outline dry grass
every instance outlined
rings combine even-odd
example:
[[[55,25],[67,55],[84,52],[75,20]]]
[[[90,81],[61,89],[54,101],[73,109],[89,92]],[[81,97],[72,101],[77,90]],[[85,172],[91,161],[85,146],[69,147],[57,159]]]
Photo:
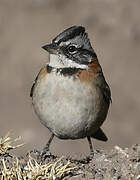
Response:
[[[15,139],[12,139],[10,136],[11,132],[9,131],[5,136],[0,138],[0,156],[2,156],[10,153],[9,152],[9,151],[17,148],[23,146],[23,144],[14,145],[15,142],[21,139],[21,137],[20,136]]]
[[[46,164],[41,163],[43,162],[38,163],[37,160],[30,155],[29,155],[25,165],[21,164],[19,158],[10,154],[9,155],[9,151],[17,148],[22,146],[23,144],[16,145],[12,145],[17,141],[21,139],[20,137],[19,137],[13,140],[12,139],[10,136],[10,132],[8,132],[5,136],[0,138],[0,155],[1,167],[0,171],[1,175],[0,176],[1,180],[28,180],[26,179],[33,180],[53,180],[60,179],[65,176],[67,175],[75,169],[76,169],[76,166],[72,166],[69,160],[65,163],[63,163],[62,158],[59,159],[54,162],[50,162]],[[10,161],[9,159],[10,156]]]

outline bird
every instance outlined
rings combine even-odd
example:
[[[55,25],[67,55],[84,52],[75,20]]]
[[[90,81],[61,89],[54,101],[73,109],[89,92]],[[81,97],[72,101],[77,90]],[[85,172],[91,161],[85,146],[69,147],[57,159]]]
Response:
[[[83,138],[87,138],[89,146],[91,160],[94,156],[95,152],[93,148],[91,138],[103,141],[109,140],[101,128],[101,127],[107,116],[109,107],[111,102],[111,93],[110,88],[105,79],[102,69],[101,65],[99,63],[98,58],[92,46],[88,37],[88,34],[83,26],[76,26],[76,25],[66,29],[62,32],[52,39],[51,43],[41,47],[49,53],[49,61],[42,67],[37,76],[32,86],[30,93],[34,110],[40,121],[44,126],[50,130],[51,136],[48,142],[44,148],[41,154],[47,154],[50,150],[50,145],[55,135],[58,139],[63,139],[65,140],[70,139],[74,140]]]

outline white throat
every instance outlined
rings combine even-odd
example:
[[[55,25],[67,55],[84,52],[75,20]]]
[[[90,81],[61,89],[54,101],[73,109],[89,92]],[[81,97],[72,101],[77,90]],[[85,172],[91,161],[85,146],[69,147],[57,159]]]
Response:
[[[73,67],[83,69],[88,69],[88,66],[87,65],[79,64],[67,58],[63,55],[59,54],[60,55],[50,54],[49,61],[50,59],[49,65],[56,68],[67,68],[65,67],[69,68],[72,67],[70,68],[75,68]]]
[[[52,54],[48,55],[51,56],[49,58],[50,62],[49,60],[49,65],[55,68],[61,68],[65,67],[61,62],[58,55]]]

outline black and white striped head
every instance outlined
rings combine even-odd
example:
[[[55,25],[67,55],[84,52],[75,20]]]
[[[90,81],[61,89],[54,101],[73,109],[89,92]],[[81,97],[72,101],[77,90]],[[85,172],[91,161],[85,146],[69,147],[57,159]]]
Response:
[[[50,54],[50,65],[54,66],[69,67],[73,67],[77,68],[86,69],[88,68],[88,64],[92,61],[92,59],[96,57],[96,55],[92,47],[88,38],[88,34],[85,32],[85,28],[81,26],[73,26],[65,30],[53,39],[51,44],[48,44],[42,47],[43,49],[47,50]]]

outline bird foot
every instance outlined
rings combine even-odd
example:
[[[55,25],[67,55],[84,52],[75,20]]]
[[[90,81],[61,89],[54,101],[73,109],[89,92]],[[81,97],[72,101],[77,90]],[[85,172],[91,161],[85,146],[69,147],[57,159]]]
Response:
[[[74,159],[70,158],[70,161],[74,163],[76,163],[87,164],[91,162],[94,157],[95,154],[99,153],[99,151],[95,150],[91,152],[90,155],[82,159]]]
[[[43,162],[46,158],[50,158],[54,159],[58,156],[53,155],[49,150],[48,148],[45,148],[41,151],[40,156],[42,161],[43,159]]]
[[[31,154],[32,153],[36,154],[37,155],[37,159],[42,160],[40,161],[45,161],[45,159],[50,158],[56,159],[54,158],[58,157],[54,155],[49,151],[49,149],[45,147],[42,151],[40,151],[36,149],[30,151],[27,155]]]
[[[90,161],[94,158],[94,151],[93,153],[89,153],[91,154],[85,158],[84,158],[80,160],[79,161],[78,159],[79,163],[83,164],[87,164],[91,162]]]
[[[69,160],[73,163],[77,164],[81,163],[79,164],[88,164],[91,160],[88,155],[86,158],[78,159],[69,158],[68,160]]]

